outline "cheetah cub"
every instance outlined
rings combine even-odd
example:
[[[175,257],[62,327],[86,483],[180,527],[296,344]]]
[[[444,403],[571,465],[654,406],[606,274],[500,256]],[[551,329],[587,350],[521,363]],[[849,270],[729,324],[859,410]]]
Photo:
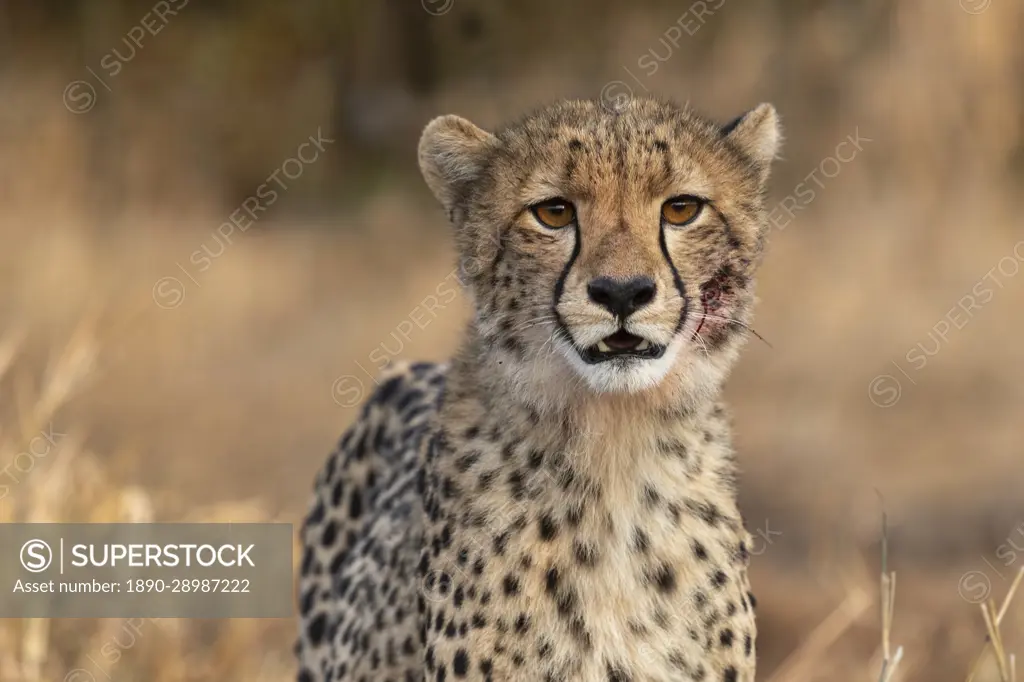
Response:
[[[560,102],[492,134],[455,115],[438,118],[425,127],[418,150],[423,176],[453,224],[462,277],[475,313],[450,364],[416,364],[387,373],[318,476],[306,524],[300,586],[299,681],[406,682],[468,680],[515,682],[596,682],[753,681],[755,666],[754,602],[746,574],[749,541],[735,499],[735,465],[720,389],[749,329],[756,271],[767,231],[762,194],[781,137],[774,108],[764,103],[724,127],[670,103],[639,98],[613,111],[589,101]]]

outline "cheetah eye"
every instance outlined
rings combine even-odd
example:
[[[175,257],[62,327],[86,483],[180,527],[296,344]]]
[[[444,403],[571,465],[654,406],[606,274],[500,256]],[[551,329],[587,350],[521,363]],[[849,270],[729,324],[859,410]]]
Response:
[[[542,202],[531,207],[532,212],[538,221],[546,227],[553,229],[565,228],[574,222],[576,215],[574,206],[565,199],[556,198]]]
[[[662,205],[661,212],[662,219],[669,224],[676,226],[683,226],[692,222],[699,216],[705,203],[704,200],[688,195],[681,195],[668,200]]]

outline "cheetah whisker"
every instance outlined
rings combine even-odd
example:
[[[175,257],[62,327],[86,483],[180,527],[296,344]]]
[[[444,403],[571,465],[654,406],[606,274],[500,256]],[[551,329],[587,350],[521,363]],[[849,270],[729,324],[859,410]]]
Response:
[[[706,358],[710,359],[710,353],[705,341],[700,334],[696,334],[695,337],[700,343],[702,347],[705,354]]]
[[[744,328],[753,334],[770,348],[774,348],[769,342],[751,326],[737,319],[728,317],[720,316],[701,312],[703,313],[698,313],[704,319],[719,321],[736,324]]]
[[[555,320],[537,320],[539,321],[526,322],[512,328],[511,331],[516,332],[520,332],[535,327],[554,324]]]

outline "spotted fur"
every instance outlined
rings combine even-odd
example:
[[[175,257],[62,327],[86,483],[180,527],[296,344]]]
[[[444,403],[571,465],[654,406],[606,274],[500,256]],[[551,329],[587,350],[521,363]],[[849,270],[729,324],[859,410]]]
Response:
[[[305,528],[300,594],[299,682],[484,680],[515,682],[753,681],[755,665],[754,601],[746,575],[749,539],[735,501],[735,465],[720,387],[746,336],[766,226],[762,192],[780,139],[774,109],[764,104],[723,128],[685,109],[656,100],[636,100],[612,112],[593,102],[560,102],[491,135],[459,117],[441,117],[427,126],[420,144],[420,168],[453,223],[464,283],[476,311],[449,366],[412,365],[387,374],[320,474]],[[652,279],[653,299],[624,320],[597,305],[586,287],[597,277]],[[661,358],[587,363],[579,352],[621,328],[665,347]],[[578,218],[573,226],[554,231],[539,223],[529,207],[556,196],[573,202]],[[661,203],[683,193],[707,200],[697,220],[681,229],[660,220]]]

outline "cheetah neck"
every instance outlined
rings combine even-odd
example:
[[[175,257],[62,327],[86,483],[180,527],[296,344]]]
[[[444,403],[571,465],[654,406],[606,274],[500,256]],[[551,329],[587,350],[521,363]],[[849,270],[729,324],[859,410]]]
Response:
[[[733,487],[735,470],[726,413],[718,402],[717,382],[709,382],[698,391],[673,376],[674,384],[643,394],[595,394],[577,386],[577,390],[563,395],[567,401],[556,406],[549,401],[523,399],[522,387],[501,379],[494,381],[495,372],[480,361],[487,359],[487,352],[462,353],[450,370],[448,396],[441,416],[442,424],[479,424],[474,438],[460,441],[458,433],[445,433],[457,452],[483,451],[482,459],[497,472],[536,482],[534,493],[550,484],[566,492],[575,487],[583,504],[599,504],[611,510],[649,503],[650,490],[662,488],[661,497],[713,499],[716,505],[730,512],[735,510]],[[482,444],[487,440],[516,443],[489,457]]]

